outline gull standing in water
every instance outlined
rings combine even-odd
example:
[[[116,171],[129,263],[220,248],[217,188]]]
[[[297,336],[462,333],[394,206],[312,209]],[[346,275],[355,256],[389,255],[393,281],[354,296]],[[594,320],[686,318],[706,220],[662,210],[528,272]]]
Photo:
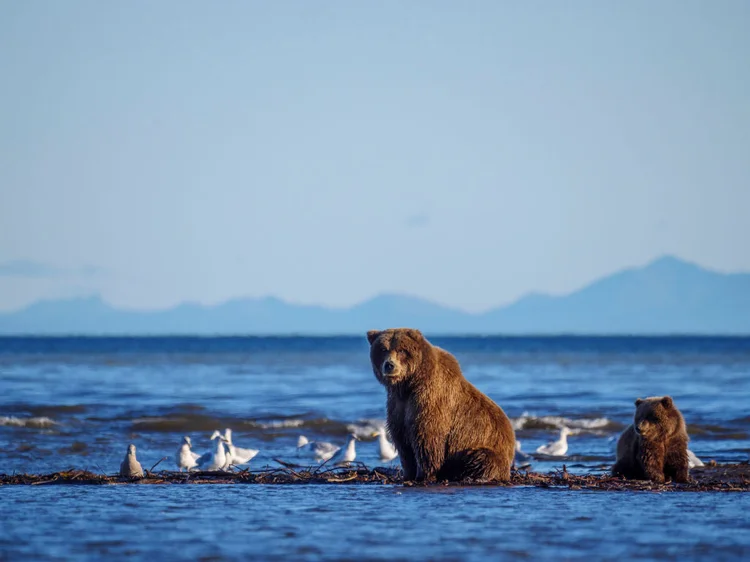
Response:
[[[136,448],[134,444],[129,444],[126,455],[120,466],[120,476],[132,478],[143,478],[144,475],[142,467],[136,457]]]
[[[531,467],[530,456],[521,450],[521,442],[516,439],[515,446],[514,463],[517,469],[525,469]]]
[[[688,460],[688,467],[690,468],[701,467],[705,466],[703,462],[690,450],[688,448],[687,452]]]
[[[180,447],[177,454],[177,465],[181,473],[183,468],[189,471],[196,466],[196,462],[200,457],[200,455],[192,451],[192,444],[189,436],[184,436]]]
[[[380,460],[386,462],[392,461],[398,456],[398,452],[393,444],[387,439],[385,427],[381,427],[377,431],[373,433],[373,436],[379,438],[379,448]]]
[[[232,442],[232,430],[229,428],[225,428],[224,439],[227,443],[229,459],[229,464],[235,466],[245,464],[254,458],[259,452],[259,450],[235,447]],[[211,438],[212,440],[221,436],[219,431],[215,430]]]
[[[226,442],[225,438],[219,434],[216,447],[213,452],[207,452],[196,460],[196,466],[202,470],[207,471],[226,470],[229,464],[229,460]]]
[[[542,454],[550,456],[564,456],[568,449],[567,437],[571,432],[569,428],[563,426],[560,433],[560,437],[557,441],[551,442],[546,445],[541,446],[537,448],[536,452]]]
[[[355,444],[358,438],[353,432],[349,437],[349,439],[345,447],[340,448],[330,459],[331,464],[335,466],[347,465],[355,460],[356,456]]]
[[[340,447],[328,442],[309,441],[305,436],[299,436],[297,446],[298,455],[300,451],[311,452],[318,462],[327,461],[340,450]]]

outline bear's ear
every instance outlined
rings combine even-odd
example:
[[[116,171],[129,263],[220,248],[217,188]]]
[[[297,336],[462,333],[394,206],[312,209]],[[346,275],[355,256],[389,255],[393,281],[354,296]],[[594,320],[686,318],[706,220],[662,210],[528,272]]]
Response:
[[[643,401],[643,399],[639,398],[637,398],[634,403],[636,407],[640,405]]]
[[[379,337],[382,332],[377,330],[371,330],[367,332],[367,338],[370,345]]]
[[[669,396],[664,396],[661,400],[661,404],[666,408],[671,408],[673,405],[673,401],[671,397]]]
[[[423,335],[420,330],[416,329],[408,329],[408,332],[409,336],[416,340],[421,340],[425,339]]]

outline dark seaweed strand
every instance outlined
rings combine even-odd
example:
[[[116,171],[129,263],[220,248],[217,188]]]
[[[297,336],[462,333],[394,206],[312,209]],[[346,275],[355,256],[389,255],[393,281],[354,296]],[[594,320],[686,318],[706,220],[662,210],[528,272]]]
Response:
[[[333,467],[323,470],[318,467],[294,467],[269,468],[255,471],[245,470],[237,472],[199,472],[147,471],[145,478],[126,478],[115,475],[98,474],[82,470],[72,470],[47,474],[0,474],[0,485],[105,485],[137,483],[142,484],[362,484],[401,485],[413,487],[430,486],[496,486],[513,487],[522,486],[548,489],[673,492],[684,491],[750,491],[750,467],[749,463],[718,465],[693,469],[690,474],[692,482],[685,484],[658,484],[648,481],[626,480],[608,475],[573,475],[564,469],[545,474],[530,472],[514,471],[510,482],[445,482],[429,483],[403,482],[400,470],[386,467],[369,468],[359,462],[349,467]]]

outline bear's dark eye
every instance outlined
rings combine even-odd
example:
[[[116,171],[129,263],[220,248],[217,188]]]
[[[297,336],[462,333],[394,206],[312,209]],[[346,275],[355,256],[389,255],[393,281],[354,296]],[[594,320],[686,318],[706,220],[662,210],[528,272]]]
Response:
[[[403,359],[407,359],[409,357],[409,353],[408,352],[404,350],[400,350],[399,352],[399,356]]]

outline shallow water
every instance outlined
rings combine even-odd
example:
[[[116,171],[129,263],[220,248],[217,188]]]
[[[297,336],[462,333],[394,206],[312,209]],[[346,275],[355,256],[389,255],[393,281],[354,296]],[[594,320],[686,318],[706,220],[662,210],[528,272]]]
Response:
[[[350,430],[359,434],[358,460],[377,465],[376,440],[370,436],[384,417],[384,392],[372,376],[365,337],[354,338],[0,338],[0,472],[45,472],[70,468],[115,472],[129,442],[135,443],[144,466],[150,467],[162,457],[174,455],[183,434],[191,434],[196,452],[210,451],[212,430],[232,427],[236,445],[261,450],[252,468],[275,465],[273,458],[296,460],[295,442],[299,435],[343,444]],[[525,453],[556,438],[560,423],[573,428],[566,460],[535,461],[535,470],[559,468],[564,461],[573,472],[595,471],[613,460],[615,438],[632,417],[633,401],[638,396],[671,394],[687,420],[694,450],[699,456],[724,461],[746,460],[750,451],[750,338],[436,338],[434,342],[457,354],[468,379],[503,407],[512,420]],[[158,468],[175,468],[170,459]]]
[[[583,560],[630,559],[683,560],[687,559],[740,560],[750,555],[750,494],[691,493],[616,493],[494,488],[413,489],[378,485],[333,486],[197,485],[46,487],[0,489],[5,519],[0,537],[0,550],[10,558],[95,560],[134,557],[139,559],[228,560],[252,557],[270,560],[360,559],[399,560],[478,560],[512,558]]]
[[[748,494],[659,494],[479,488],[421,490],[380,486],[178,486],[2,487],[0,497],[7,525],[0,526],[0,554],[92,558],[133,552],[143,557],[166,551],[171,558],[234,557],[250,554],[294,558],[383,558],[478,559],[516,553],[519,557],[596,558],[617,557],[734,559],[748,552]],[[135,443],[144,469],[175,453],[182,435],[190,434],[197,452],[211,450],[210,432],[231,426],[237,446],[261,449],[250,468],[277,466],[274,457],[307,464],[296,456],[295,443],[300,434],[341,444],[352,430],[360,436],[356,459],[378,466],[377,445],[371,434],[384,417],[384,392],[372,376],[365,337],[352,338],[0,338],[0,473],[56,471],[73,467],[115,474],[129,442]],[[533,460],[533,470],[545,471],[565,466],[573,473],[605,472],[614,459],[614,439],[630,420],[636,396],[671,394],[688,422],[692,450],[703,459],[731,462],[747,460],[750,452],[750,338],[434,338],[434,342],[457,355],[467,377],[509,413],[526,453],[555,438],[561,423],[573,428],[566,458]],[[175,468],[170,458],[156,468]]]

